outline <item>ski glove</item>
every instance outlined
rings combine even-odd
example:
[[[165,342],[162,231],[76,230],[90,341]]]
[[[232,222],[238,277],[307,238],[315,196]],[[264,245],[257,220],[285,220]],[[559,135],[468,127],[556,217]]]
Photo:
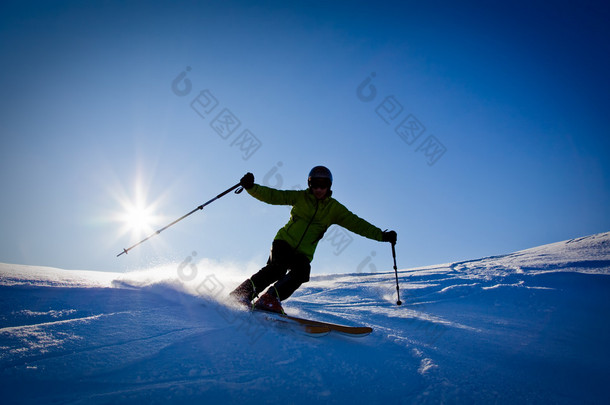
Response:
[[[249,189],[253,187],[254,183],[254,176],[252,173],[248,172],[242,177],[240,181],[240,185],[245,189]]]
[[[384,242],[389,242],[393,244],[396,244],[397,240],[397,234],[396,232],[392,230],[393,231],[383,231],[382,233],[382,237]]]

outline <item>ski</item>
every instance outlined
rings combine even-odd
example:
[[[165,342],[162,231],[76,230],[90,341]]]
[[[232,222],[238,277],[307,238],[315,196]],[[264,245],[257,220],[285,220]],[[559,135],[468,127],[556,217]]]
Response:
[[[373,328],[362,326],[349,326],[301,318],[285,314],[280,314],[257,309],[256,312],[261,312],[274,315],[273,319],[281,321],[289,321],[305,327],[305,330],[320,331],[317,333],[324,334],[323,330],[327,330],[326,334],[330,332],[336,332],[347,336],[360,337],[366,336],[373,332]]]
[[[298,323],[306,325],[325,327],[329,329],[334,332],[338,332],[342,334],[357,337],[361,337],[369,335],[373,330],[372,328],[363,326],[347,326],[343,325],[300,318],[288,315],[281,315],[284,317]]]
[[[266,320],[270,321],[275,322],[282,327],[293,328],[305,334],[310,336],[319,337],[327,335],[331,332],[330,328],[326,326],[309,324],[298,322],[283,315],[277,313],[265,311],[258,311],[258,310],[254,312],[262,315]]]

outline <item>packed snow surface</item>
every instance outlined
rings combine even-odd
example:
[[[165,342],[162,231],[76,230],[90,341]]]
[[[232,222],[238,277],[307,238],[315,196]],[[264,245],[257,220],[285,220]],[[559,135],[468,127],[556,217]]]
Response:
[[[0,398],[5,403],[262,403],[443,403],[607,403],[610,393],[610,232],[495,257],[399,271],[402,305],[397,307],[394,272],[316,276],[284,304],[288,314],[342,324],[371,326],[375,331],[367,337],[355,338],[333,333],[316,338],[233,307],[225,297],[242,279],[224,274],[218,267],[189,261],[133,273],[74,271],[0,263]]]

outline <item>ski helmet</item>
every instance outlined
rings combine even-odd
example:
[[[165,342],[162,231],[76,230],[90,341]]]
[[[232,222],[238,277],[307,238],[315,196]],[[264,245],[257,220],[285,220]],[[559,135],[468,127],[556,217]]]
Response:
[[[323,166],[316,166],[309,171],[308,182],[308,186],[311,187],[312,185],[312,181],[316,179],[321,179],[317,181],[325,181],[330,190],[333,180],[332,174],[329,169]]]

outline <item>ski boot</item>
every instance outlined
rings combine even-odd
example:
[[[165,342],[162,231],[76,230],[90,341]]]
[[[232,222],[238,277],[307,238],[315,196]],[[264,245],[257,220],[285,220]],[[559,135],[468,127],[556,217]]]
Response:
[[[255,302],[254,308],[260,310],[282,314],[285,314],[282,307],[279,298],[278,300],[277,292],[273,286]]]
[[[255,287],[253,283],[250,279],[247,279],[228,295],[233,299],[233,300],[242,306],[248,309],[253,309],[252,301],[257,295]]]

